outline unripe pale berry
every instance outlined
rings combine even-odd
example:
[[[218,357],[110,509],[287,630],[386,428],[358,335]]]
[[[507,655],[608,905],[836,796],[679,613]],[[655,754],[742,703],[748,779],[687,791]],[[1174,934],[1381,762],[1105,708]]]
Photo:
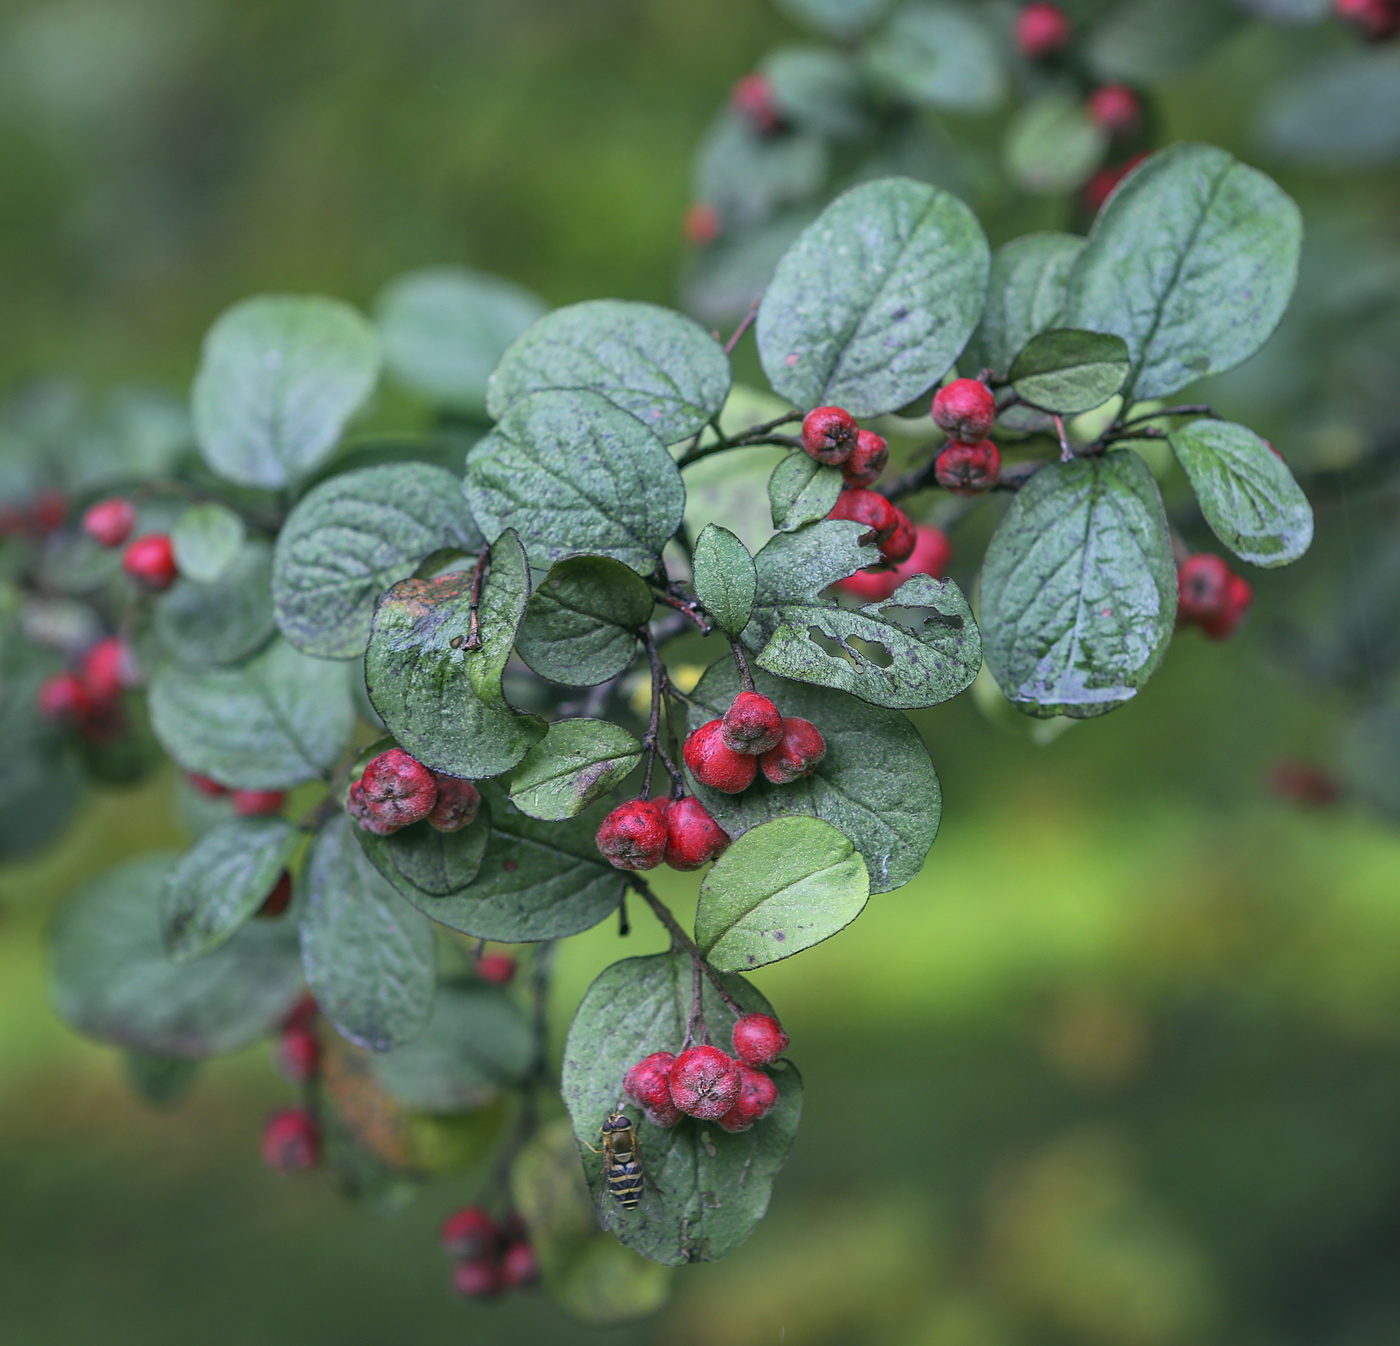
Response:
[[[862,488],[847,488],[842,491],[827,518],[835,520],[851,520],[864,525],[873,532],[875,543],[882,547],[890,538],[898,524],[898,515],[894,506],[882,494]]]
[[[507,985],[513,980],[517,966],[514,958],[503,954],[485,954],[476,960],[477,975],[483,980],[494,985]]]
[[[124,689],[132,685],[135,680],[130,653],[121,637],[113,636],[98,641],[85,652],[82,662],[82,678],[92,699],[96,701],[114,701],[119,699]]]
[[[615,868],[632,871],[649,870],[661,864],[665,854],[667,831],[663,811],[654,801],[638,798],[618,806],[600,824],[595,839],[599,851]]]
[[[738,1063],[716,1047],[706,1045],[689,1048],[678,1055],[670,1070],[670,1089],[673,1102],[683,1113],[704,1120],[715,1120],[724,1115],[738,1098],[742,1082]]]
[[[186,773],[186,778],[189,784],[200,793],[211,798],[223,797],[229,793],[228,788],[209,777],[193,773]]]
[[[782,716],[772,700],[756,692],[744,691],[739,693],[721,720],[722,736],[725,745],[736,752],[759,755],[777,745],[782,733]]]
[[[1113,135],[1126,135],[1138,126],[1142,115],[1142,104],[1136,93],[1124,84],[1107,84],[1093,91],[1087,102],[1087,112],[1091,121]]]
[[[308,1027],[299,1025],[284,1030],[279,1037],[276,1050],[276,1063],[281,1073],[292,1083],[306,1083],[318,1074],[321,1062],[321,1046],[316,1034]]]
[[[285,803],[286,795],[284,791],[262,790],[234,790],[229,793],[235,814],[244,817],[271,816],[281,812]]]
[[[388,831],[395,831],[427,817],[437,801],[438,786],[434,773],[401,749],[395,748],[378,755],[368,763],[358,784],[360,788],[350,803],[350,810],[367,830],[379,830],[368,826],[367,818]]]
[[[861,570],[833,585],[837,590],[853,595],[865,603],[880,602],[892,595],[908,579],[919,573],[942,579],[952,556],[952,545],[941,530],[925,524],[916,524],[914,549],[907,560],[888,570]]]
[[[1041,59],[1063,48],[1069,41],[1071,34],[1071,23],[1058,5],[1036,1],[1023,7],[1016,19],[1014,37],[1018,50],[1029,59]]]
[[[990,388],[980,380],[960,378],[939,389],[932,400],[931,411],[933,420],[952,440],[964,443],[977,443],[986,437],[996,418],[996,399]]]
[[[892,506],[895,516],[895,526],[889,537],[881,546],[881,557],[884,564],[897,565],[908,559],[912,553],[916,544],[916,532],[913,524],[898,506]]]
[[[500,1277],[504,1288],[517,1288],[534,1282],[538,1274],[538,1264],[532,1245],[527,1241],[521,1240],[511,1243],[506,1249],[500,1261]]]
[[[274,919],[283,914],[290,904],[293,893],[293,884],[289,872],[284,870],[274,886],[255,914],[259,918]]]
[[[167,533],[151,533],[137,538],[128,544],[123,555],[122,564],[127,574],[148,589],[161,590],[168,588],[179,577],[171,539]]]
[[[730,839],[701,802],[692,795],[671,804],[666,814],[667,838],[665,861],[669,867],[682,871],[695,870],[717,859],[730,846]]]
[[[480,1206],[468,1206],[452,1213],[445,1218],[439,1230],[439,1242],[444,1254],[457,1259],[468,1260],[489,1256],[494,1253],[500,1237],[500,1230],[495,1220]]]
[[[266,1122],[261,1136],[260,1151],[264,1162],[276,1171],[288,1175],[307,1171],[316,1167],[320,1158],[321,1137],[319,1127],[310,1113],[301,1107],[276,1111]]]
[[[82,522],[83,530],[99,544],[109,548],[119,546],[128,540],[134,528],[137,516],[136,508],[128,499],[117,497],[96,503],[85,512]]]
[[[742,1015],[735,1023],[731,1034],[735,1057],[749,1066],[765,1065],[781,1056],[789,1044],[789,1038],[777,1020],[769,1015],[756,1012]]]
[[[867,430],[861,430],[858,435],[857,444],[850,456],[841,466],[842,475],[847,485],[855,487],[868,487],[876,481],[887,465],[889,453],[887,441],[879,435]]]
[[[721,231],[721,217],[713,205],[703,202],[696,202],[689,207],[684,218],[683,235],[688,243],[698,248],[705,248],[715,241]]]
[[[446,775],[438,772],[432,772],[437,788],[436,800],[426,817],[430,825],[440,831],[454,832],[469,826],[476,818],[480,807],[481,797],[479,790],[471,781]]]
[[[853,417],[841,407],[823,406],[810,411],[803,420],[801,438],[805,452],[824,465],[839,466],[848,460],[857,447],[860,429]]]
[[[704,785],[725,793],[738,794],[749,786],[757,775],[757,759],[750,754],[735,752],[724,743],[722,721],[716,718],[692,732],[685,741],[682,752],[685,764],[697,781]]]
[[[632,1066],[624,1078],[624,1093],[641,1108],[652,1123],[665,1128],[678,1123],[682,1114],[671,1096],[670,1072],[676,1058],[672,1053],[662,1051],[654,1053]]]
[[[40,715],[49,720],[73,723],[87,716],[91,708],[91,699],[84,680],[72,672],[60,672],[45,679],[40,685],[37,695],[37,705]]]
[[[940,486],[959,496],[975,496],[993,487],[999,478],[1001,463],[999,450],[992,441],[985,439],[977,443],[950,442],[941,449],[935,462],[935,476]]]
[[[1201,626],[1207,637],[1216,640],[1224,640],[1233,635],[1241,623],[1252,601],[1253,595],[1252,586],[1240,575],[1231,572],[1227,582],[1225,602],[1221,612],[1200,622]]]
[[[465,1297],[482,1299],[495,1297],[501,1291],[501,1280],[500,1271],[494,1258],[479,1258],[458,1262],[453,1271],[452,1283],[455,1292]]]
[[[748,121],[757,133],[765,136],[774,134],[782,128],[783,120],[775,98],[771,80],[764,73],[756,72],[742,77],[733,87],[730,98],[731,107]]]
[[[733,1133],[748,1130],[757,1121],[773,1109],[778,1100],[777,1086],[767,1074],[741,1063],[739,1068],[741,1079],[739,1095],[729,1110],[718,1119],[720,1127],[727,1132]]]
[[[784,734],[779,744],[759,759],[760,766],[766,778],[773,784],[784,785],[810,775],[822,761],[826,753],[825,740],[817,727],[808,720],[797,717],[786,717],[784,721]]]
[[[1200,622],[1215,617],[1224,610],[1230,570],[1223,558],[1211,553],[1200,553],[1188,557],[1178,568],[1178,618],[1187,622]]]

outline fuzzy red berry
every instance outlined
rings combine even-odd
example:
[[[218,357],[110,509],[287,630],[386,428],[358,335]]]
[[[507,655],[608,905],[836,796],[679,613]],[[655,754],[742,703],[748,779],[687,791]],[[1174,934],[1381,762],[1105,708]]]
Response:
[[[797,717],[786,717],[784,721],[784,734],[779,744],[759,759],[759,763],[766,778],[773,784],[783,785],[811,775],[827,753],[824,737],[811,721]]]
[[[502,1286],[499,1266],[494,1258],[477,1258],[459,1262],[453,1269],[452,1285],[455,1292],[467,1298],[489,1299],[499,1295]]]
[[[762,1066],[780,1057],[789,1045],[789,1038],[777,1020],[769,1015],[756,1012],[742,1015],[735,1023],[731,1034],[735,1057],[749,1066]]]
[[[260,1147],[263,1162],[280,1173],[291,1175],[315,1168],[319,1162],[321,1142],[320,1128],[311,1113],[301,1107],[277,1111],[267,1120],[262,1133]]]
[[[805,451],[820,463],[839,467],[850,458],[858,446],[859,428],[853,417],[841,407],[824,406],[816,408],[807,414],[802,423],[801,440]]]
[[[1214,553],[1200,553],[1188,557],[1178,568],[1178,618],[1184,622],[1202,622],[1217,616],[1224,610],[1229,579],[1231,572],[1225,561]]]
[[[700,801],[693,796],[686,797],[670,805],[666,814],[667,838],[665,862],[669,867],[681,871],[695,870],[717,859],[730,845],[730,838]]]
[[[75,722],[87,716],[91,708],[91,700],[85,681],[72,672],[60,672],[47,678],[40,684],[37,695],[37,705],[40,715],[52,721]]]
[[[881,546],[881,559],[885,565],[897,565],[908,559],[914,550],[917,539],[915,527],[904,512],[897,507],[893,507],[896,522],[890,536]]]
[[[835,520],[850,520],[863,524],[874,533],[874,542],[881,547],[890,539],[898,524],[898,514],[895,507],[882,494],[862,488],[847,488],[842,491],[834,508],[830,512],[827,518]]]
[[[959,496],[975,496],[993,487],[999,478],[1001,463],[999,450],[992,441],[985,439],[977,443],[949,442],[939,453],[935,463],[935,476],[940,486]]]
[[[972,444],[985,438],[995,421],[997,410],[995,396],[987,385],[979,380],[960,378],[939,389],[932,400],[931,411],[933,420],[952,440]]]
[[[772,135],[782,128],[783,120],[775,98],[772,83],[767,75],[756,72],[745,76],[735,83],[730,96],[730,105],[738,113],[745,118],[759,135]]]
[[[617,806],[601,823],[596,834],[597,848],[614,867],[629,871],[649,870],[661,864],[665,854],[667,831],[663,810],[655,801],[639,798]]]
[[[857,444],[851,455],[841,466],[842,475],[847,485],[855,487],[868,487],[876,481],[887,466],[889,454],[887,440],[871,431],[861,430],[858,435]]]
[[[292,1083],[306,1083],[315,1077],[319,1071],[321,1060],[321,1044],[313,1030],[306,1026],[299,1025],[284,1030],[279,1037],[276,1050],[276,1063],[281,1073]]]
[[[688,1048],[677,1056],[670,1070],[670,1089],[673,1102],[683,1113],[704,1120],[715,1120],[724,1115],[738,1098],[742,1082],[738,1063],[716,1047],[705,1045]]]
[[[290,874],[284,870],[256,913],[259,918],[274,919],[282,915],[290,904],[293,893],[293,884]]]
[[[476,960],[477,975],[483,980],[494,985],[507,985],[513,980],[517,966],[514,958],[503,954],[485,954]]]
[[[721,721],[723,742],[735,752],[759,755],[775,746],[782,736],[782,716],[775,704],[767,697],[753,691],[745,691],[738,694]]]
[[[721,219],[719,213],[714,206],[704,202],[696,202],[689,207],[684,218],[682,229],[683,235],[687,242],[698,248],[704,248],[713,243],[721,231]]]
[[[430,825],[440,831],[454,832],[469,826],[476,818],[480,807],[481,797],[479,790],[471,781],[432,771],[437,789],[436,799],[426,818]]]
[[[223,797],[230,792],[227,787],[209,777],[193,773],[186,773],[186,780],[199,793],[211,798]]]
[[[1207,636],[1215,640],[1224,640],[1233,635],[1241,623],[1252,601],[1253,595],[1252,586],[1240,575],[1231,572],[1227,582],[1225,600],[1222,610],[1217,614],[1201,621],[1200,625]]]
[[[1142,117],[1142,104],[1136,93],[1124,84],[1107,84],[1093,91],[1087,102],[1087,112],[1091,121],[1112,135],[1125,135],[1136,129]]]
[[[942,579],[952,556],[952,545],[941,530],[925,524],[916,524],[914,528],[916,540],[913,551],[907,560],[890,569],[880,570],[863,569],[838,582],[832,587],[856,597],[865,603],[881,602],[890,596],[909,578],[922,573]]]
[[[1070,40],[1071,26],[1068,18],[1060,7],[1052,3],[1035,2],[1025,5],[1017,16],[1014,31],[1015,42],[1019,51],[1028,58],[1038,60],[1062,49]]]
[[[119,699],[124,689],[132,685],[135,680],[130,653],[121,637],[113,636],[98,641],[87,650],[83,657],[81,674],[90,696],[96,701],[114,701]]]
[[[500,1238],[500,1230],[495,1220],[480,1206],[468,1206],[455,1211],[445,1218],[439,1230],[439,1242],[444,1254],[456,1259],[467,1260],[488,1256],[494,1253]]]
[[[778,1087],[767,1074],[741,1063],[740,1068],[741,1084],[738,1098],[726,1113],[718,1119],[720,1127],[727,1132],[734,1133],[750,1129],[754,1123],[771,1111],[778,1101]]]
[[[154,590],[162,590],[171,586],[179,575],[171,539],[167,533],[145,534],[128,543],[123,556],[122,565],[125,572],[145,587]]]
[[[1094,174],[1082,189],[1082,199],[1086,208],[1094,214],[1101,210],[1118,185],[1148,156],[1143,152],[1133,156],[1122,164],[1106,167]]]
[[[349,802],[350,810],[362,827],[372,831],[394,832],[428,816],[437,801],[438,787],[434,773],[401,749],[395,748],[378,755],[368,763]]]
[[[506,1288],[516,1288],[533,1283],[538,1277],[538,1263],[532,1246],[526,1239],[511,1243],[506,1249],[500,1261],[500,1275],[502,1283]]]
[[[736,752],[724,743],[722,721],[716,718],[692,732],[685,741],[683,751],[684,763],[699,783],[725,793],[739,794],[752,783],[757,773],[757,759],[749,754]]]
[[[624,1078],[624,1092],[639,1106],[654,1125],[665,1127],[676,1125],[682,1116],[671,1095],[670,1084],[670,1072],[676,1058],[672,1053],[662,1051],[654,1053],[632,1066]]]
[[[269,816],[281,813],[285,803],[286,795],[284,791],[261,790],[232,790],[231,801],[236,815],[244,817]]]
[[[135,525],[137,514],[135,507],[128,499],[117,497],[98,502],[89,508],[83,516],[82,525],[85,532],[102,546],[110,548],[120,546],[129,539]]]

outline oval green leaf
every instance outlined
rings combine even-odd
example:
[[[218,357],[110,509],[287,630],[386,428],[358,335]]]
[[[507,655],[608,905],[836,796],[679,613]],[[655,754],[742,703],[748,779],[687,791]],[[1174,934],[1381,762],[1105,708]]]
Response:
[[[697,596],[721,630],[736,638],[748,624],[752,613],[756,588],[756,573],[753,560],[743,542],[729,530],[711,522],[701,533],[696,542],[693,559],[693,579]]]
[[[1009,374],[1014,391],[1025,402],[1041,410],[1062,415],[1073,415],[1095,409],[1120,390],[1130,370],[1130,360],[1126,343],[1118,336],[1058,327],[1033,337],[1015,358]]]
[[[511,774],[510,801],[527,816],[546,821],[558,821],[575,816],[619,783],[641,762],[642,746],[629,731],[600,719],[566,719],[551,724],[544,738],[533,747]]]
[[[270,586],[273,550],[264,540],[252,540],[245,545],[219,579],[206,584],[182,577],[153,603],[153,628],[164,652],[184,665],[236,664],[248,658],[269,640],[276,630]]]
[[[355,835],[365,853],[378,871],[399,893],[415,903],[460,892],[472,883],[478,875],[490,832],[488,807],[483,801],[477,818],[469,826],[454,832],[442,832],[424,820],[385,836],[378,836],[356,826]]]
[[[916,0],[899,8],[885,28],[870,41],[866,57],[867,68],[877,81],[902,99],[924,106],[965,113],[988,112],[1004,98],[1006,82],[1000,50],[991,28],[977,14],[962,5]]]
[[[233,563],[244,543],[246,531],[242,517],[225,506],[211,502],[194,505],[182,512],[171,531],[171,538],[176,562],[181,575],[200,583],[211,583],[221,578]]]
[[[1086,240],[1068,233],[1043,232],[1026,235],[1002,246],[993,253],[987,299],[979,327],[959,364],[964,371],[973,375],[985,367],[1005,376],[1018,353],[1034,335],[1058,324],[1064,305],[1068,274]]]
[[[768,492],[774,528],[784,531],[790,531],[827,517],[835,505],[843,487],[843,479],[839,469],[821,464],[804,452],[792,452],[783,457],[774,468],[768,482]]]

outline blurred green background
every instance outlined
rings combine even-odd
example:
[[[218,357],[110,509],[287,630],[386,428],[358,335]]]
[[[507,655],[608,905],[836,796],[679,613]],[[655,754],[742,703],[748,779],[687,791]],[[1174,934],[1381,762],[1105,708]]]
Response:
[[[43,984],[41,933],[52,905],[81,877],[172,837],[171,781],[98,798],[53,854],[0,872],[0,1338],[9,1346],[323,1346],[512,1341],[923,1343],[932,1346],[1380,1345],[1400,1336],[1400,835],[1351,806],[1312,812],[1270,799],[1263,781],[1279,756],[1326,757],[1344,697],[1302,682],[1281,655],[1299,606],[1360,603],[1345,500],[1320,508],[1318,548],[1296,568],[1257,576],[1259,607],[1243,638],[1222,648],[1185,634],[1137,701],[1040,749],[985,722],[968,697],[921,717],[947,793],[942,835],[920,880],[875,902],[848,933],[755,978],[781,1013],[808,1081],[807,1116],[765,1224],[729,1262],[682,1272],[674,1304],[653,1321],[611,1333],[572,1328],[536,1297],[485,1307],[452,1299],[433,1227],[470,1184],[434,1189],[391,1220],[352,1210],[317,1180],[280,1180],[256,1160],[258,1120],[289,1096],[262,1050],[214,1063],[178,1112],[158,1115],[132,1100],[114,1054],[77,1040],[50,1013]],[[0,10],[0,377],[69,371],[98,386],[136,377],[185,385],[204,329],[226,304],[254,290],[322,290],[366,304],[389,277],[420,264],[456,261],[512,277],[557,303],[604,295],[674,302],[693,147],[733,80],[793,31],[764,0],[10,0]],[[1250,26],[1164,92],[1164,139],[1208,138],[1256,161],[1250,114],[1305,48],[1338,35]],[[1279,173],[1311,215],[1393,221],[1400,191],[1391,172],[1339,179]],[[623,945],[610,925],[565,944],[556,996],[559,1029],[596,970],[663,942],[646,923]],[[1045,202],[992,214],[993,230],[1061,224],[1063,206]]]

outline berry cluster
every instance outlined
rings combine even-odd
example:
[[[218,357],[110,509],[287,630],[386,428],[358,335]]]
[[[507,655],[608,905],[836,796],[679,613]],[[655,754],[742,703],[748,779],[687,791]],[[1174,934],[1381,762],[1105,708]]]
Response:
[[[528,1285],[537,1278],[538,1270],[535,1254],[520,1218],[513,1213],[499,1223],[481,1206],[468,1206],[455,1211],[445,1219],[440,1229],[439,1242],[444,1252],[454,1261],[453,1288],[461,1295],[471,1298],[493,1298],[503,1291]]]
[[[1239,626],[1252,600],[1252,587],[1243,577],[1232,571],[1220,557],[1210,552],[1188,556],[1178,567],[1178,625],[1197,624],[1211,639],[1224,640],[1231,636]]]
[[[361,776],[349,786],[346,809],[360,827],[377,835],[385,836],[424,819],[439,831],[454,832],[469,826],[477,816],[482,796],[472,782],[431,770],[402,750],[394,747],[370,760]]]
[[[1002,461],[997,446],[987,438],[997,415],[996,399],[990,388],[978,379],[959,378],[939,389],[932,401],[932,419],[948,435],[948,442],[939,453],[935,465],[935,475],[939,485],[959,496],[972,497],[997,485]]]
[[[618,869],[636,871],[653,869],[663,863],[682,872],[698,869],[718,858],[729,845],[731,840],[700,801],[692,796],[675,799],[659,796],[651,799],[637,798],[615,808],[603,821],[596,832],[597,849]]]
[[[786,785],[811,774],[825,757],[826,742],[816,726],[804,718],[782,716],[772,699],[753,691],[741,691],[722,718],[707,722],[688,736],[683,747],[684,762],[699,783],[725,793],[736,794],[749,787],[760,771],[771,784]]]
[[[187,772],[186,779],[195,790],[209,798],[228,797],[236,815],[246,817],[274,815],[281,812],[287,795],[283,791],[263,790],[231,789],[210,777]]]
[[[320,1126],[312,1109],[306,1105],[279,1109],[268,1118],[261,1133],[260,1152],[265,1165],[284,1175],[300,1174],[318,1167],[322,1157],[322,1135]],[[321,1045],[315,1030],[317,1007],[314,1000],[307,994],[297,1002],[283,1023],[276,1046],[276,1060],[281,1073],[308,1093],[319,1077],[321,1066]]]
[[[1333,0],[1333,11],[1340,20],[1357,28],[1372,41],[1384,41],[1400,34],[1400,0]]]
[[[733,1057],[710,1045],[691,1046],[676,1054],[661,1050],[632,1065],[624,1079],[624,1091],[655,1126],[672,1127],[679,1123],[683,1115],[718,1123],[727,1132],[744,1132],[775,1107],[779,1093],[770,1076],[759,1069],[780,1057],[790,1042],[776,1019],[762,1013],[749,1013],[737,1019],[732,1032]]]
[[[83,653],[77,671],[65,671],[50,676],[41,683],[37,695],[38,710],[44,718],[76,728],[89,741],[102,742],[120,733],[126,724],[122,703],[123,693],[138,683],[137,669],[130,651],[119,635],[99,639]]]
[[[145,534],[128,542],[137,520],[136,509],[130,500],[118,497],[99,502],[88,508],[83,517],[83,529],[100,545],[111,548],[126,544],[122,559],[123,570],[143,587],[157,591],[169,588],[179,575],[171,536],[162,532]]]

